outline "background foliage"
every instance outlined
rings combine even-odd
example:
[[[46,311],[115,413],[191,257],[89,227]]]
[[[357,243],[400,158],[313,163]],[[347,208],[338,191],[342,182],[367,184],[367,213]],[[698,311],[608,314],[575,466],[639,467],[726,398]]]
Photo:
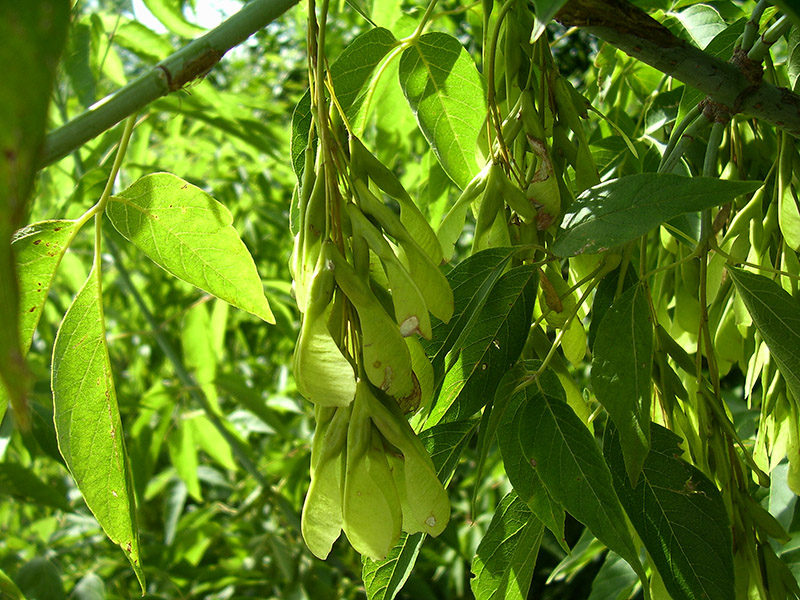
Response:
[[[224,204],[262,279],[275,321],[274,327],[172,276],[127,242],[108,221],[103,227],[103,305],[109,352],[136,498],[141,564],[151,598],[433,598],[642,598],[641,575],[653,598],[690,597],[700,588],[711,598],[800,597],[800,520],[798,516],[797,311],[800,233],[795,186],[793,137],[741,116],[727,129],[700,129],[683,141],[675,163],[664,169],[671,133],[704,95],[585,33],[549,20],[561,3],[541,1],[509,4],[525,56],[515,58],[507,24],[498,44],[496,106],[512,114],[513,60],[550,65],[536,75],[568,95],[571,113],[544,114],[550,98],[534,96],[559,173],[565,229],[557,236],[545,221],[536,240],[566,260],[534,268],[505,247],[519,240],[481,238],[480,211],[465,209],[448,238],[454,255],[445,269],[458,295],[450,326],[434,322],[434,338],[425,348],[444,384],[423,436],[443,477],[450,474],[451,524],[438,539],[407,538],[380,565],[363,559],[341,539],[325,563],[310,555],[300,533],[300,510],[307,487],[313,413],[298,392],[289,366],[299,326],[289,270],[293,192],[302,161],[303,95],[307,88],[307,5],[298,6],[233,50],[201,80],[154,102],[138,115],[115,189],[121,192],[149,173],[172,172]],[[352,84],[352,127],[400,180],[435,227],[452,208],[485,161],[486,46],[501,5],[441,1],[420,40],[386,66],[371,97],[364,100],[355,67],[377,65],[393,41],[413,34],[427,8],[408,1],[333,2],[325,46],[340,101]],[[132,598],[140,595],[136,573],[87,508],[56,445],[51,380],[53,350],[62,318],[91,271],[94,239],[86,226],[71,243],[55,275],[29,352],[32,434],[21,435],[9,410],[0,426],[0,597],[18,598],[11,579],[27,598]],[[202,3],[145,0],[157,21],[139,21],[129,0],[74,1],[65,48],[54,75],[47,130],[67,122],[204,31],[192,22]],[[123,130],[121,123],[37,174],[32,200],[15,225],[80,217],[102,196]],[[679,38],[725,60],[756,9],[764,32],[792,7],[728,1],[707,2],[635,1]],[[793,89],[800,71],[798,22],[785,19],[766,61],[766,79]],[[445,62],[462,82],[446,94],[431,93],[426,65]],[[712,209],[718,255],[694,253],[710,226],[698,211]],[[583,253],[613,247],[621,249],[605,271]],[[726,255],[762,267],[760,279],[751,270],[724,269]],[[693,542],[658,525],[665,521],[692,532]],[[697,339],[703,319],[712,324],[712,340]],[[460,327],[473,333],[451,355]],[[442,132],[437,116],[443,112],[457,124]],[[644,544],[657,571],[640,565]],[[582,334],[559,317],[576,314]],[[485,342],[503,334],[497,353]],[[527,41],[537,30],[544,36],[537,47]],[[517,389],[534,372],[540,383]],[[645,207],[632,203],[638,193],[650,200]],[[43,97],[33,83],[26,97]]]

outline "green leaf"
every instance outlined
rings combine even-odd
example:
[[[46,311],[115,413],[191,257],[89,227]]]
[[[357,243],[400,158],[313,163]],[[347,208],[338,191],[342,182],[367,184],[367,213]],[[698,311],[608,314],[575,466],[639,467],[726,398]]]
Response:
[[[181,418],[173,429],[169,432],[168,443],[168,449],[171,461],[181,479],[186,485],[188,493],[198,502],[202,502],[202,492],[198,475],[198,445],[194,438],[195,429],[191,426],[186,418]]]
[[[16,232],[13,237],[11,246],[15,258],[19,295],[19,325],[21,350],[23,355],[27,354],[44,307],[55,272],[76,230],[76,221],[45,221],[32,224]],[[0,421],[8,406],[8,395],[6,389],[0,384]]]
[[[67,596],[64,592],[63,583],[60,572],[53,562],[45,558],[37,557],[26,563],[19,571],[16,577],[16,584],[26,597],[32,600],[65,600]]]
[[[183,13],[184,0],[144,0],[145,4],[152,14],[168,29],[175,34],[184,38],[193,38],[206,33],[205,29],[191,23],[186,19]]]
[[[523,265],[512,269],[501,277],[491,291],[472,329],[465,338],[456,362],[446,374],[442,388],[427,420],[429,424],[454,421],[470,417],[491,400],[492,394],[503,376],[517,360],[525,344],[536,298],[538,282],[538,269],[531,265]]]
[[[592,583],[591,593],[588,600],[624,600],[631,597],[638,580],[636,574],[627,563],[617,554],[609,551],[602,566],[595,577]]]
[[[419,436],[431,457],[440,480],[447,481],[455,469],[462,452],[472,437],[479,422],[479,417],[440,424],[422,431]]]
[[[741,195],[755,191],[761,184],[757,182],[733,181],[702,177],[686,177],[672,174],[654,173],[642,173],[627,176],[602,183],[586,190],[568,208],[552,249],[555,254],[566,257],[588,252],[595,253],[633,240],[674,217],[689,212],[694,212],[726,203]]]
[[[252,258],[232,224],[232,215],[228,209],[202,190],[169,173],[157,173],[143,177],[119,194],[111,197],[106,209],[109,219],[117,230],[161,267],[177,277],[271,323],[275,321],[264,293],[262,284]]]
[[[25,597],[12,580],[0,569],[0,597],[4,600],[26,600]]]
[[[674,600],[705,598],[709,600],[729,600],[735,597],[731,531],[726,509],[719,491],[702,472],[681,459],[680,438],[672,432],[656,424],[651,425],[651,449],[645,461],[639,482],[634,488],[628,479],[620,443],[620,434],[611,423],[604,436],[604,453],[610,465],[614,486],[625,509],[657,568],[667,589]]]
[[[358,135],[363,131],[366,115],[361,109],[364,108],[375,73],[376,68],[397,43],[393,34],[385,28],[373,28],[354,39],[341,53],[329,68],[337,100],[349,121],[354,133]],[[310,92],[306,91],[297,104],[292,117],[291,157],[295,173],[300,182],[304,168],[304,152],[308,144],[308,135],[312,121]]]
[[[794,398],[800,399],[800,303],[775,282],[763,276],[732,267],[726,267],[741,298],[777,364]]]
[[[6,462],[0,464],[0,495],[5,495],[38,505],[51,507],[66,511],[70,510],[64,491],[47,484],[41,480],[33,471],[17,463]]]
[[[456,266],[447,276],[454,295],[454,311],[448,324],[432,317],[432,341],[422,341],[426,354],[430,357],[435,369],[440,368],[447,353],[458,347],[460,342],[473,326],[492,289],[505,270],[507,264],[517,251],[511,248],[491,248],[471,256]]]
[[[453,181],[463,190],[479,170],[476,158],[476,144],[487,113],[486,100],[483,81],[470,56],[455,37],[440,32],[432,32],[423,35],[412,45],[403,52],[399,68],[399,79],[405,95],[421,129],[444,169]]]
[[[120,545],[131,563],[144,592],[144,576],[139,559],[138,531],[130,470],[106,341],[99,270],[93,269],[63,318],[54,345],[52,367],[52,384],[55,424],[59,449],[89,508],[110,539]]]
[[[725,22],[717,11],[711,6],[704,4],[697,4],[673,13],[689,34],[697,46],[703,49],[717,36],[725,30],[726,26]]]
[[[362,578],[368,600],[393,600],[404,585],[414,566],[425,536],[422,532],[408,536],[404,531],[399,541],[383,560],[377,562],[362,556]]]
[[[524,502],[512,491],[503,498],[497,508],[487,531],[479,545],[472,563],[472,573],[476,576],[469,582],[476,600],[523,600],[527,598],[537,557],[544,532],[544,526],[533,514]]]
[[[0,419],[5,411],[8,397],[16,408],[17,424],[24,430],[30,430],[30,417],[25,400],[28,380],[16,314],[23,310],[19,302],[15,261],[11,246],[12,233],[24,222],[38,159],[47,124],[49,100],[59,58],[64,47],[69,24],[71,3],[67,0],[42,0],[35,2],[1,2],[0,10],[0,62],[3,66],[3,83],[0,87],[0,166],[0,312],[5,322],[0,332]]]
[[[535,23],[529,40],[532,45],[541,35],[545,31],[546,27],[560,9],[566,4],[568,0],[533,0],[535,11]]]
[[[564,528],[565,522],[565,513],[560,504],[554,499],[541,480],[537,471],[523,452],[518,433],[520,421],[523,417],[526,400],[525,394],[510,395],[513,388],[509,389],[501,384],[496,397],[493,415],[498,409],[498,396],[503,392],[508,392],[507,405],[497,431],[497,440],[507,476],[519,497],[526,502],[532,511],[555,536],[559,544],[567,550]]]
[[[599,327],[593,351],[591,378],[592,387],[598,400],[606,409],[620,431],[627,471],[632,483],[636,482],[649,448],[649,432],[654,329],[652,324],[646,287],[637,285],[628,290],[614,302],[605,315]]]
[[[397,44],[395,37],[388,29],[376,27],[359,36],[343,50],[331,67],[331,75],[337,99],[356,135],[360,135],[363,131],[366,116],[362,110],[369,95],[376,69],[386,56]]]
[[[552,496],[572,515],[586,526],[602,542],[625,559],[645,582],[645,576],[627,526],[626,518],[612,484],[611,474],[591,433],[566,403],[565,395],[557,376],[546,370],[534,382],[519,393],[524,395],[526,405],[518,424],[518,434],[523,451]]]

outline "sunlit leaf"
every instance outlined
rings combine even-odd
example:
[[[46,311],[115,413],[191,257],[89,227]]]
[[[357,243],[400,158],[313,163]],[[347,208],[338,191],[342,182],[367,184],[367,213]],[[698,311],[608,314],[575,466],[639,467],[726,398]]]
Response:
[[[117,230],[160,266],[177,277],[271,323],[275,322],[252,257],[232,225],[232,216],[228,209],[202,190],[169,173],[157,173],[143,177],[119,194],[111,197],[106,210],[109,219]]]
[[[138,532],[131,476],[106,340],[99,271],[94,269],[64,316],[53,348],[52,381],[54,416],[59,449],[88,506],[110,539],[121,547],[128,558],[144,591],[144,577],[139,558]]]
[[[45,221],[32,224],[16,232],[12,240],[12,248],[16,264],[19,294],[19,325],[21,348],[23,355],[28,352],[48,294],[54,274],[75,231],[76,225],[75,221]],[[5,388],[0,384],[0,420],[5,412],[8,404],[8,395]]]
[[[19,589],[14,583],[12,579],[7,576],[1,569],[0,571],[0,597],[9,600],[25,600],[25,597]]]
[[[432,32],[423,35],[402,54],[399,71],[400,83],[422,131],[448,175],[462,190],[477,173],[479,169],[476,158],[476,143],[486,115],[486,100],[482,79],[469,55],[456,38],[441,32]]]
[[[184,4],[182,0],[143,0],[145,4],[152,14],[168,29],[174,33],[184,38],[192,38],[197,37],[205,33],[205,29],[191,23],[186,18],[182,10]]]

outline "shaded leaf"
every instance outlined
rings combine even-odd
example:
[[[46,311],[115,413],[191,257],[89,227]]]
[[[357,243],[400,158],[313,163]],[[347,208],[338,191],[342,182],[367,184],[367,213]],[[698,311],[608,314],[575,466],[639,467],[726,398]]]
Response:
[[[94,269],[65,314],[57,335],[53,351],[52,378],[54,417],[59,449],[88,506],[109,538],[120,546],[131,563],[144,591],[143,573],[139,560],[138,530],[130,471],[106,342],[99,270]]]
[[[646,288],[640,284],[629,289],[612,304],[599,326],[593,352],[591,382],[595,394],[621,432],[623,452],[630,481],[635,484],[649,448],[649,435],[654,328],[652,323]]]
[[[631,597],[638,580],[635,571],[618,555],[609,551],[602,566],[592,582],[591,593],[588,600],[624,600]]]
[[[634,488],[627,477],[618,430],[610,423],[604,438],[604,452],[609,464],[618,496],[658,570],[668,591],[675,600],[706,598],[710,600],[729,600],[734,597],[734,577],[730,525],[722,498],[717,488],[697,469],[681,459],[680,437],[657,424],[651,424],[651,449],[645,461],[638,484]]]
[[[17,574],[15,583],[23,594],[30,600],[62,600],[66,598],[60,572],[52,562],[45,558],[37,557],[26,563]]]
[[[469,582],[476,600],[525,600],[528,596],[535,564],[545,527],[533,514],[525,503],[512,491],[503,498],[497,508],[487,531],[479,545],[472,563],[472,573],[476,576]]]
[[[476,143],[486,115],[486,100],[483,81],[470,56],[457,39],[442,32],[431,32],[423,35],[403,52],[399,68],[400,84],[422,131],[447,174],[462,190],[477,173],[479,169],[476,158]]]
[[[698,211],[728,202],[740,195],[753,192],[760,186],[760,182],[733,181],[701,177],[690,177],[660,173],[640,173],[605,182],[585,190],[567,210],[552,251],[559,256],[572,256],[586,252],[597,252],[626,243],[648,232],[659,225],[681,214]]]
[[[28,502],[43,506],[53,507],[68,512],[69,506],[64,491],[47,484],[41,480],[33,471],[17,463],[6,462],[0,464],[0,495],[7,495]]]
[[[796,399],[800,399],[800,303],[775,282],[763,276],[729,266],[727,269],[735,285],[736,289],[768,347],[771,355],[775,360],[792,394]]]
[[[456,347],[473,326],[490,292],[506,268],[507,263],[517,251],[511,248],[491,248],[473,255],[458,264],[447,276],[454,295],[454,310],[450,320],[446,323],[432,317],[432,337],[431,341],[421,340],[427,354],[438,371],[444,361],[446,354]]]
[[[535,302],[538,283],[538,269],[531,265],[524,265],[512,269],[500,277],[488,296],[473,327],[463,341],[457,360],[447,373],[441,389],[427,422],[432,424],[464,419],[479,411],[491,398],[503,376],[517,360],[525,344]]]
[[[518,424],[518,434],[523,451],[552,496],[572,515],[581,522],[601,541],[632,565],[644,582],[644,573],[627,526],[625,516],[612,484],[611,474],[591,433],[566,403],[565,395],[557,376],[546,370],[538,379],[519,393],[524,395],[526,404]]]
[[[271,323],[275,322],[252,257],[232,226],[232,215],[228,209],[202,190],[169,173],[157,173],[143,177],[119,194],[111,197],[106,210],[109,219],[117,230],[160,266],[177,277]]]
[[[554,499],[541,480],[537,471],[523,452],[518,433],[520,421],[523,417],[526,401],[524,393],[510,396],[497,432],[497,439],[507,476],[518,496],[524,501],[543,524],[552,531],[559,544],[567,550],[564,530],[565,512],[559,503]],[[504,386],[497,389],[499,395]]]

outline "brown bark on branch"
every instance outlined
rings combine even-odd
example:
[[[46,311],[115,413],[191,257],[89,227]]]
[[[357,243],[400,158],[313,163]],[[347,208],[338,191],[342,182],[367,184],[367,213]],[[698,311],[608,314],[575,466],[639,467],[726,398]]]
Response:
[[[789,90],[761,81],[759,69],[754,72],[752,65],[727,63],[706,53],[673,35],[668,29],[625,0],[572,0],[557,14],[556,19],[566,26],[579,27],[643,62],[708,95],[713,102],[724,106],[730,115],[741,113],[763,120],[795,136],[800,138],[800,97]]]

